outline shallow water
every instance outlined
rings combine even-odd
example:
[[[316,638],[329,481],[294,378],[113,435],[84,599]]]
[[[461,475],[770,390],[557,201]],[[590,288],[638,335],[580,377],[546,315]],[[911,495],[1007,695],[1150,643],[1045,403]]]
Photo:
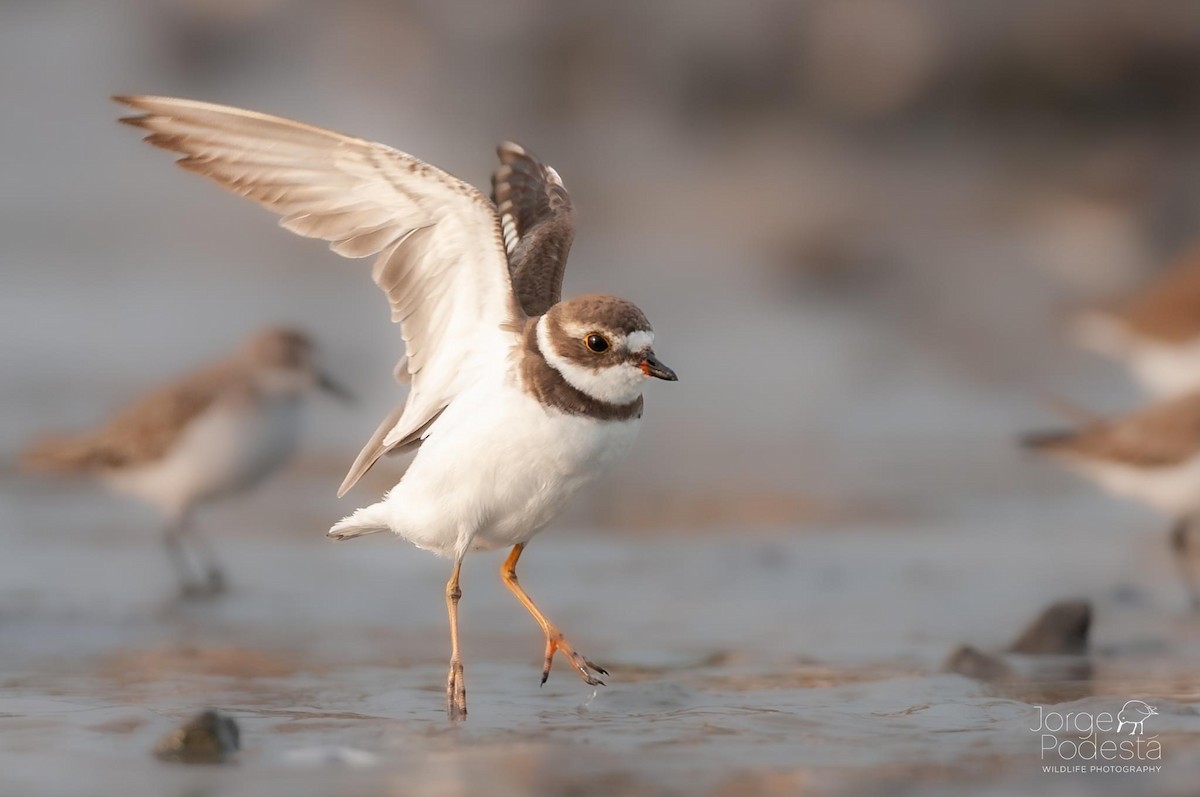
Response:
[[[1200,653],[1200,622],[1186,616],[1164,558],[1132,556],[1134,538],[1103,539],[1077,510],[1063,510],[1053,536],[1018,524],[901,523],[777,534],[639,537],[575,529],[547,532],[522,559],[523,583],[585,653],[612,671],[606,687],[589,689],[559,662],[545,687],[538,688],[541,641],[535,625],[498,582],[498,555],[474,557],[464,567],[463,631],[471,717],[452,726],[442,713],[446,649],[442,591],[446,563],[386,538],[327,544],[318,521],[250,529],[205,526],[227,563],[234,590],[218,600],[179,603],[148,518],[91,492],[9,482],[2,497],[9,510],[0,540],[0,768],[5,794],[182,793],[223,794],[577,794],[910,793],[1002,793],[1064,787],[1083,793],[1173,793],[1200,777],[1200,677],[1190,665]],[[959,642],[999,650],[1049,599],[1082,594],[1096,602],[1094,680],[1061,682],[1052,665],[1018,685],[990,685],[939,672],[941,661]],[[1110,713],[1135,696],[1158,706],[1146,732],[1161,743],[1160,773],[1044,775],[1036,724],[1040,710]],[[233,766],[188,767],[157,762],[149,755],[155,741],[198,709],[218,706],[240,722],[244,747]]]

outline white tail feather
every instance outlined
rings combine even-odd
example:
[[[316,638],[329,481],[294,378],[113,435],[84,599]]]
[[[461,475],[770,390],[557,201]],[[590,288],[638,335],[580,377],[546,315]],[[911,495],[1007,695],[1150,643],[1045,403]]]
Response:
[[[378,503],[357,510],[332,526],[326,535],[338,540],[345,540],[357,537],[391,530],[386,519],[386,513],[382,504]]]

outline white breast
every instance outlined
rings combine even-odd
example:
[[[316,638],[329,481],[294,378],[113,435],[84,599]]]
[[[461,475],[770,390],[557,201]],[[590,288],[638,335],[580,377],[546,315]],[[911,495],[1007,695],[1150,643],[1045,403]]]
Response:
[[[1200,340],[1195,339],[1176,343],[1171,343],[1146,337],[1133,331],[1111,316],[1095,313],[1089,313],[1077,318],[1073,326],[1073,333],[1077,341],[1085,347],[1124,362],[1143,386],[1154,395],[1166,397],[1177,395],[1200,388]]]
[[[1152,468],[1140,468],[1114,463],[1068,461],[1113,494],[1133,499],[1173,516],[1187,515],[1200,511],[1200,455],[1178,465]]]
[[[1178,395],[1200,388],[1200,340],[1186,343],[1172,344],[1152,342],[1143,343],[1132,350],[1129,361],[1131,367],[1137,377],[1147,389],[1156,395],[1166,397]]]
[[[402,480],[379,505],[390,529],[418,546],[445,555],[460,555],[468,549],[486,550],[525,542],[545,527],[578,490],[604,472],[630,449],[641,420],[601,421],[545,407],[512,384],[479,384],[457,397],[430,430],[430,435]]]

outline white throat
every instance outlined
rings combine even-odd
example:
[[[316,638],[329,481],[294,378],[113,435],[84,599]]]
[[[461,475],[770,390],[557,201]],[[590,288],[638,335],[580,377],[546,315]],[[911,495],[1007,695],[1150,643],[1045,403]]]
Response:
[[[569,384],[595,400],[619,406],[627,405],[637,400],[642,394],[642,389],[646,376],[637,365],[627,363],[603,368],[597,370],[581,366],[563,357],[555,351],[548,329],[547,316],[543,315],[537,322],[537,341],[539,350],[548,363],[563,376]]]

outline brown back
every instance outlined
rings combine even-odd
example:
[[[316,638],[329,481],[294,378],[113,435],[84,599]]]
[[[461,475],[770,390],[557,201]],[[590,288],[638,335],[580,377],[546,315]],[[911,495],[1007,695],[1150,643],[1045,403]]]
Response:
[[[242,373],[241,363],[223,362],[202,369],[144,395],[112,417],[105,425],[95,431],[76,435],[54,435],[37,440],[26,449],[22,457],[23,467],[34,471],[68,473],[127,467],[156,461],[167,453],[191,421],[211,405]]]
[[[1200,248],[1187,253],[1163,275],[1151,283],[1140,293],[1113,307],[1112,314],[1134,332],[1143,336],[1176,343],[1188,341],[1200,334]]]

